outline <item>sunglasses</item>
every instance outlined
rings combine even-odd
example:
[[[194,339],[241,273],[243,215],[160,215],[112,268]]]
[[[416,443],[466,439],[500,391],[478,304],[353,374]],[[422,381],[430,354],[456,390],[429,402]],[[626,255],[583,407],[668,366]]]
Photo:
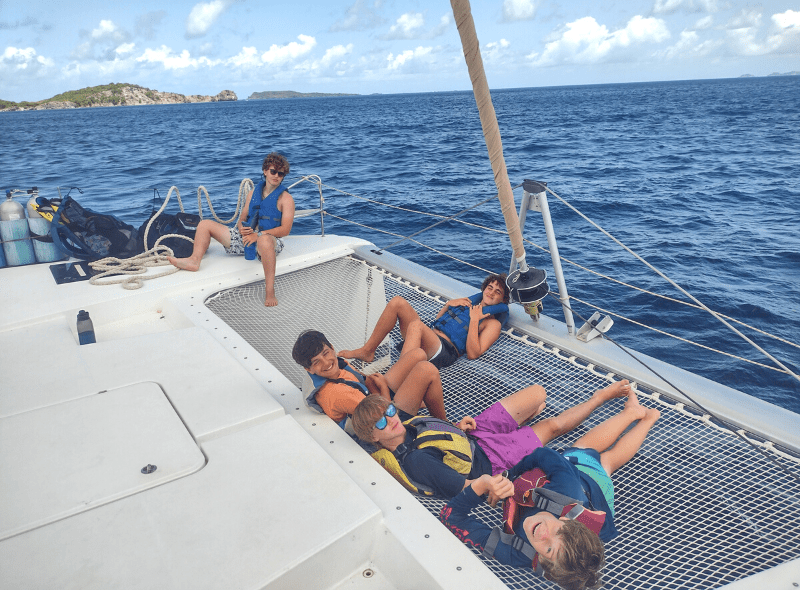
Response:
[[[271,174],[279,176],[281,178],[285,177],[286,173],[285,172],[276,170],[277,169],[270,169],[268,170]]]
[[[387,417],[393,417],[398,412],[393,404],[389,404],[383,416],[376,422],[375,427],[380,430],[385,429],[388,423]]]

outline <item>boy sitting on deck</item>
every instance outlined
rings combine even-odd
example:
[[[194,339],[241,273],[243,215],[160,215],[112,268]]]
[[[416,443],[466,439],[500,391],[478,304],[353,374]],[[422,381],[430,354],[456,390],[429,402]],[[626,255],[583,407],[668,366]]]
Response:
[[[401,296],[396,296],[387,304],[367,342],[358,349],[341,351],[340,355],[345,358],[353,358],[372,363],[377,348],[397,323],[404,341],[401,356],[419,347],[425,351],[427,359],[440,369],[452,365],[461,355],[466,354],[468,359],[476,359],[486,351],[498,338],[508,315],[509,290],[506,284],[504,274],[492,274],[484,280],[480,292],[470,297],[450,300],[441,309],[430,326],[424,324],[410,303]]]
[[[432,416],[446,420],[441,379],[438,370],[430,363],[426,361],[424,351],[418,350],[401,358],[384,374],[376,373],[366,376],[359,372],[337,355],[327,338],[320,331],[308,330],[299,335],[292,351],[293,360],[306,369],[314,385],[314,389],[306,398],[308,405],[327,415],[343,427],[347,419],[368,393],[382,395],[388,402],[394,400],[396,407],[412,416],[418,412],[423,401]]]
[[[600,571],[604,565],[604,543],[618,535],[614,522],[614,490],[610,475],[634,456],[660,415],[659,410],[643,408],[632,392],[622,412],[594,427],[571,447],[560,454],[548,448],[538,448],[504,475],[482,475],[446,504],[440,512],[440,520],[464,542],[505,564],[520,567],[531,567],[568,590],[600,587]],[[490,527],[469,513],[480,504],[488,491],[492,506],[500,498],[514,497],[509,506],[516,506],[516,516],[507,505],[504,510],[506,533],[501,533],[499,527]],[[620,437],[627,427],[637,421],[637,425]]]
[[[359,403],[353,414],[353,429],[362,442],[375,444],[377,449],[370,453],[410,491],[451,499],[483,475],[496,475],[515,465],[527,455],[556,437],[571,430],[588,417],[591,412],[610,399],[630,395],[631,389],[626,379],[596,391],[590,399],[553,417],[542,420],[530,426],[521,426],[544,409],[546,393],[542,386],[533,385],[507,396],[473,418],[467,415],[455,426],[447,424],[431,424],[421,415],[406,421],[399,417],[388,400],[372,394]],[[499,481],[489,479],[490,488],[496,495],[501,490]]]
[[[264,179],[248,195],[236,226],[229,227],[212,220],[201,220],[197,227],[192,254],[189,258],[168,257],[168,261],[178,268],[189,271],[198,271],[202,260],[210,245],[211,237],[222,244],[228,254],[245,255],[245,247],[255,244],[257,255],[262,264],[265,282],[265,306],[270,307],[279,305],[274,290],[276,266],[276,256],[283,250],[284,244],[282,239],[290,234],[295,216],[295,203],[291,195],[282,185],[282,181],[290,169],[289,161],[276,151],[265,156],[262,165]]]

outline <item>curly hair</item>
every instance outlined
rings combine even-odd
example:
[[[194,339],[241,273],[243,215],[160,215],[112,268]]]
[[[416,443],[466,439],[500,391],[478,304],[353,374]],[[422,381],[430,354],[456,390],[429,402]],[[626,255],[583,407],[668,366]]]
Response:
[[[544,571],[545,577],[552,580],[565,590],[574,590],[595,589],[601,586],[601,570],[605,564],[603,543],[598,536],[582,523],[574,520],[567,520],[557,533],[562,538],[562,544],[555,562],[540,556],[539,562]]]
[[[266,171],[270,168],[273,168],[279,171],[282,171],[288,174],[290,170],[290,165],[287,159],[282,155],[276,152],[272,152],[265,157],[262,164],[262,170]]]
[[[333,348],[331,344],[322,332],[311,330],[306,330],[298,336],[292,350],[292,356],[296,363],[307,369],[311,366],[313,358],[322,352],[326,346]]]
[[[389,401],[378,394],[371,394],[362,399],[355,409],[352,416],[352,422],[353,428],[357,436],[362,440],[366,442],[374,442],[373,437],[373,430],[377,421],[382,417],[389,405]]]
[[[503,303],[508,304],[510,299],[510,291],[506,283],[506,273],[501,273],[499,274],[492,274],[487,277],[484,280],[481,287],[481,293],[485,290],[487,286],[494,282],[496,282],[500,285],[503,290],[504,294],[503,299]]]

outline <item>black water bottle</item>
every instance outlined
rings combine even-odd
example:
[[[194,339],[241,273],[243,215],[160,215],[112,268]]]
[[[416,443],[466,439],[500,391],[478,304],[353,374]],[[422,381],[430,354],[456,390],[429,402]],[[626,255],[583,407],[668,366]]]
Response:
[[[77,329],[80,345],[96,343],[95,335],[92,321],[89,316],[88,312],[84,310],[80,310],[77,316]]]

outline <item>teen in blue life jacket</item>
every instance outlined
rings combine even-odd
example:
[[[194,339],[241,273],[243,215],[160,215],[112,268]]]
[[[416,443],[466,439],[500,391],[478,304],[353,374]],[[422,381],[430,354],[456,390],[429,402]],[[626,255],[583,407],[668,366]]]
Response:
[[[340,356],[370,362],[374,359],[376,349],[397,323],[404,341],[401,356],[416,348],[423,348],[430,362],[440,369],[452,365],[460,356],[465,355],[470,359],[478,359],[497,339],[508,318],[509,291],[503,274],[489,276],[484,280],[480,292],[468,298],[453,299],[447,302],[430,325],[424,324],[409,302],[399,296],[392,298],[383,311],[371,335],[364,345],[357,349],[340,351]]]
[[[276,257],[284,247],[283,238],[289,235],[293,224],[295,209],[295,203],[289,192],[280,184],[291,167],[283,155],[273,152],[263,160],[262,169],[265,178],[248,195],[239,219],[235,226],[229,227],[212,220],[202,220],[197,227],[192,255],[187,258],[168,257],[169,262],[180,269],[191,271],[199,270],[201,261],[213,238],[224,246],[226,253],[236,255],[244,255],[246,246],[255,244],[258,257],[263,265],[266,289],[265,306],[274,306],[278,304],[274,289]]]

